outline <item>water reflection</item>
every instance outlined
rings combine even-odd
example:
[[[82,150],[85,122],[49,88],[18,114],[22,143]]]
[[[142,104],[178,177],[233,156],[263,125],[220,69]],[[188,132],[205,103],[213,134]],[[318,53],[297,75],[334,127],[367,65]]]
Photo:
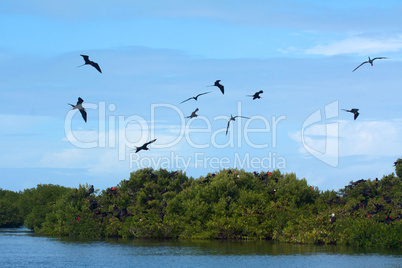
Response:
[[[0,234],[1,236],[8,235],[29,235],[34,233],[30,230],[26,228],[0,228]]]
[[[32,266],[51,267],[71,267],[75,266],[96,267],[160,267],[162,263],[166,267],[213,267],[230,266],[234,267],[253,266],[281,266],[292,267],[296,266],[343,267],[369,267],[398,266],[402,261],[402,254],[401,250],[371,249],[365,249],[342,246],[326,245],[304,245],[280,243],[272,241],[239,241],[169,240],[147,240],[139,239],[133,240],[112,238],[106,239],[79,239],[38,236],[27,229],[19,228],[17,229],[0,229],[0,255],[2,259],[2,267]]]
[[[59,242],[84,244],[87,243],[105,243],[109,246],[135,248],[141,248],[141,252],[145,254],[168,255],[181,255],[185,254],[190,255],[274,255],[310,255],[319,253],[334,254],[343,254],[350,255],[369,254],[402,255],[401,250],[391,249],[362,248],[338,245],[320,245],[283,243],[274,241],[260,240],[192,240],[180,240],[134,239],[111,238],[99,239],[59,238]]]

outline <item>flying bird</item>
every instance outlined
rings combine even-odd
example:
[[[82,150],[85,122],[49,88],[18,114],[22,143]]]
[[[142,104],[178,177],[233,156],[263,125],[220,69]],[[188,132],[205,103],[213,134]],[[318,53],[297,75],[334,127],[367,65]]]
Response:
[[[192,115],[188,116],[187,117],[187,118],[191,118],[189,119],[199,116],[195,113],[200,110],[197,108],[190,114]]]
[[[207,92],[201,93],[195,96],[196,97],[191,97],[181,102],[182,103],[183,103],[189,100],[193,99],[197,101],[197,100],[199,96],[207,94],[211,92],[210,90],[209,92]]]
[[[350,110],[345,109],[341,109],[347,112],[353,113],[354,115],[354,120],[356,120],[359,115],[358,109],[359,111],[359,109],[354,108]]]
[[[156,139],[155,139],[153,140],[152,140],[146,143],[139,147],[136,146],[135,145],[136,149],[135,153],[137,153],[141,150],[149,150],[147,147],[148,145],[156,141]]]
[[[246,96],[253,97],[253,100],[262,98],[260,96],[261,93],[262,95],[263,91],[264,90],[261,90],[255,93],[253,94],[255,95],[248,95]]]
[[[94,62],[90,60],[89,61],[89,56],[85,55],[81,55],[83,58],[85,62],[83,65],[77,66],[80,67],[86,65],[90,65],[97,69],[101,74],[102,72],[98,64],[99,63]]]
[[[223,95],[224,93],[224,86],[219,83],[221,80],[216,80],[214,84],[215,85],[208,85],[211,86],[217,86],[221,91]]]
[[[234,120],[238,117],[249,119],[249,117],[241,116],[234,116],[234,117],[231,115],[230,119],[229,119],[226,131],[226,135],[227,135],[231,120],[232,121],[236,121]]]
[[[366,61],[362,63],[358,66],[351,72],[353,72],[361,66],[367,63],[370,63],[372,67],[373,65],[373,61],[377,59],[389,59],[386,57],[376,57],[372,59],[369,58],[371,57],[368,57],[368,61]]]
[[[84,101],[83,99],[79,97],[76,105],[75,105],[68,103],[70,105],[74,108],[71,109],[75,110],[73,109],[79,109],[80,112],[85,122],[87,122],[87,114],[85,110],[82,105],[82,104]]]

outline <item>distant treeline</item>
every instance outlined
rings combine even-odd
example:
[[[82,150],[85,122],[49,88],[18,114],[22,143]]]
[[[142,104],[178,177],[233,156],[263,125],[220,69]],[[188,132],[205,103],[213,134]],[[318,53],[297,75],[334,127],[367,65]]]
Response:
[[[18,227],[23,225],[39,234],[58,236],[85,237],[163,238],[188,239],[267,239],[297,243],[336,244],[371,247],[401,248],[402,236],[401,209],[402,204],[401,195],[402,162],[399,158],[396,164],[396,175],[393,173],[380,179],[355,181],[338,191],[321,191],[316,187],[308,185],[306,179],[297,179],[295,174],[281,174],[278,170],[270,172],[251,173],[240,170],[223,170],[218,174],[211,174],[194,179],[179,171],[144,169],[131,173],[130,179],[121,181],[119,185],[100,191],[89,185],[80,185],[78,189],[48,184],[18,192],[14,192],[0,189],[0,227]]]

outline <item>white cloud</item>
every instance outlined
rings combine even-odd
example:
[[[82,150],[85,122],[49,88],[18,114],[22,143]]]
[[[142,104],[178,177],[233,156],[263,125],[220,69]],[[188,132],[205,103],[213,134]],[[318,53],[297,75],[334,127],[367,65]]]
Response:
[[[304,132],[304,140],[306,145],[319,152],[324,152],[333,146],[339,146],[339,157],[359,155],[379,157],[380,156],[398,156],[402,150],[402,138],[400,134],[402,131],[402,121],[401,119],[386,121],[374,121],[368,122],[360,121],[338,121],[339,125],[339,136],[336,136],[335,133],[326,133],[326,124],[316,124],[308,128]],[[289,136],[294,140],[301,143],[301,131],[289,132]],[[298,150],[305,155],[308,154],[302,143]],[[331,152],[338,152],[338,150],[328,150]]]
[[[382,39],[375,39],[366,37],[354,36],[347,38],[343,40],[331,42],[327,44],[322,45],[318,45],[312,48],[304,50],[306,54],[313,54],[320,55],[331,56],[339,54],[354,53],[358,53],[360,55],[367,55],[379,53],[394,52],[400,51],[402,48],[402,35],[399,34],[395,36]]]
[[[327,137],[338,137],[338,132],[333,128],[327,128],[327,126],[322,124],[316,124],[308,127],[304,132],[305,135],[312,136],[320,136],[324,138]]]
[[[402,131],[402,120],[393,120],[391,121],[358,122],[340,124],[340,136],[343,137],[340,141],[340,152],[341,156],[356,155],[379,156],[398,156],[402,150],[402,139],[400,135]]]
[[[109,129],[104,132],[100,132],[93,130],[75,130],[68,134],[67,137],[61,140],[69,142],[74,148],[66,149],[64,145],[56,151],[45,152],[41,158],[40,163],[40,167],[73,168],[83,168],[87,169],[90,175],[96,175],[102,173],[112,173],[123,170],[129,171],[131,155],[134,151],[135,146],[139,146],[155,137],[158,141],[148,146],[152,153],[140,152],[151,158],[157,159],[166,155],[171,152],[178,152],[182,150],[185,140],[183,135],[181,136],[175,131],[169,131],[161,133],[155,133],[151,125],[147,125],[146,129],[142,129],[139,125],[130,124],[120,129]],[[179,126],[166,125],[166,129],[179,129]]]

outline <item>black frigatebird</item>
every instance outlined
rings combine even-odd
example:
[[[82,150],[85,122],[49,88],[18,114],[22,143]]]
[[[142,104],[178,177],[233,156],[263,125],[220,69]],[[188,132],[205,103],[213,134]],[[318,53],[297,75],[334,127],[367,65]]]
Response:
[[[89,56],[85,55],[82,55],[81,53],[81,55],[83,58],[85,62],[83,65],[77,66],[80,67],[86,65],[90,65],[97,69],[101,74],[102,72],[98,64],[99,63],[94,62],[90,60],[89,61]]]
[[[371,60],[369,56],[368,58],[368,61],[365,61],[355,68],[352,72],[353,72],[361,66],[367,63],[368,63],[372,64],[370,65],[373,66],[373,61],[377,59],[389,59],[386,57],[376,57],[372,59]]]
[[[187,118],[191,118],[189,119],[199,116],[195,113],[200,110],[197,108],[190,114],[192,115],[188,116],[187,117]]]
[[[227,135],[229,127],[231,121],[236,121],[234,120],[238,117],[249,119],[249,117],[241,116],[234,116],[234,117],[231,115],[230,119],[229,119],[226,131],[226,135]]]
[[[204,95],[210,93],[210,91],[208,92],[201,93],[195,96],[196,97],[191,97],[181,102],[182,103],[183,103],[189,100],[193,99],[197,101],[198,97],[202,95]]]
[[[75,105],[68,103],[70,105],[74,108],[71,109],[75,110],[73,109],[78,109],[80,112],[85,122],[87,122],[87,114],[85,110],[82,105],[82,104],[84,101],[83,99],[79,97],[76,105]]]
[[[146,143],[145,142],[142,146],[138,147],[136,146],[135,145],[136,149],[135,153],[137,153],[141,150],[149,150],[147,147],[148,145],[156,141],[156,139],[150,141]]]
[[[345,109],[341,109],[347,112],[353,113],[354,115],[354,120],[356,120],[359,115],[358,109],[359,111],[359,109],[354,108],[350,110]]]
[[[248,95],[246,96],[253,97],[253,100],[262,98],[260,96],[261,93],[262,95],[263,91],[264,90],[261,90],[255,93],[253,94],[255,95]]]
[[[216,80],[214,84],[215,85],[208,85],[211,86],[217,86],[221,91],[223,95],[224,93],[224,86],[219,83],[221,80]]]

